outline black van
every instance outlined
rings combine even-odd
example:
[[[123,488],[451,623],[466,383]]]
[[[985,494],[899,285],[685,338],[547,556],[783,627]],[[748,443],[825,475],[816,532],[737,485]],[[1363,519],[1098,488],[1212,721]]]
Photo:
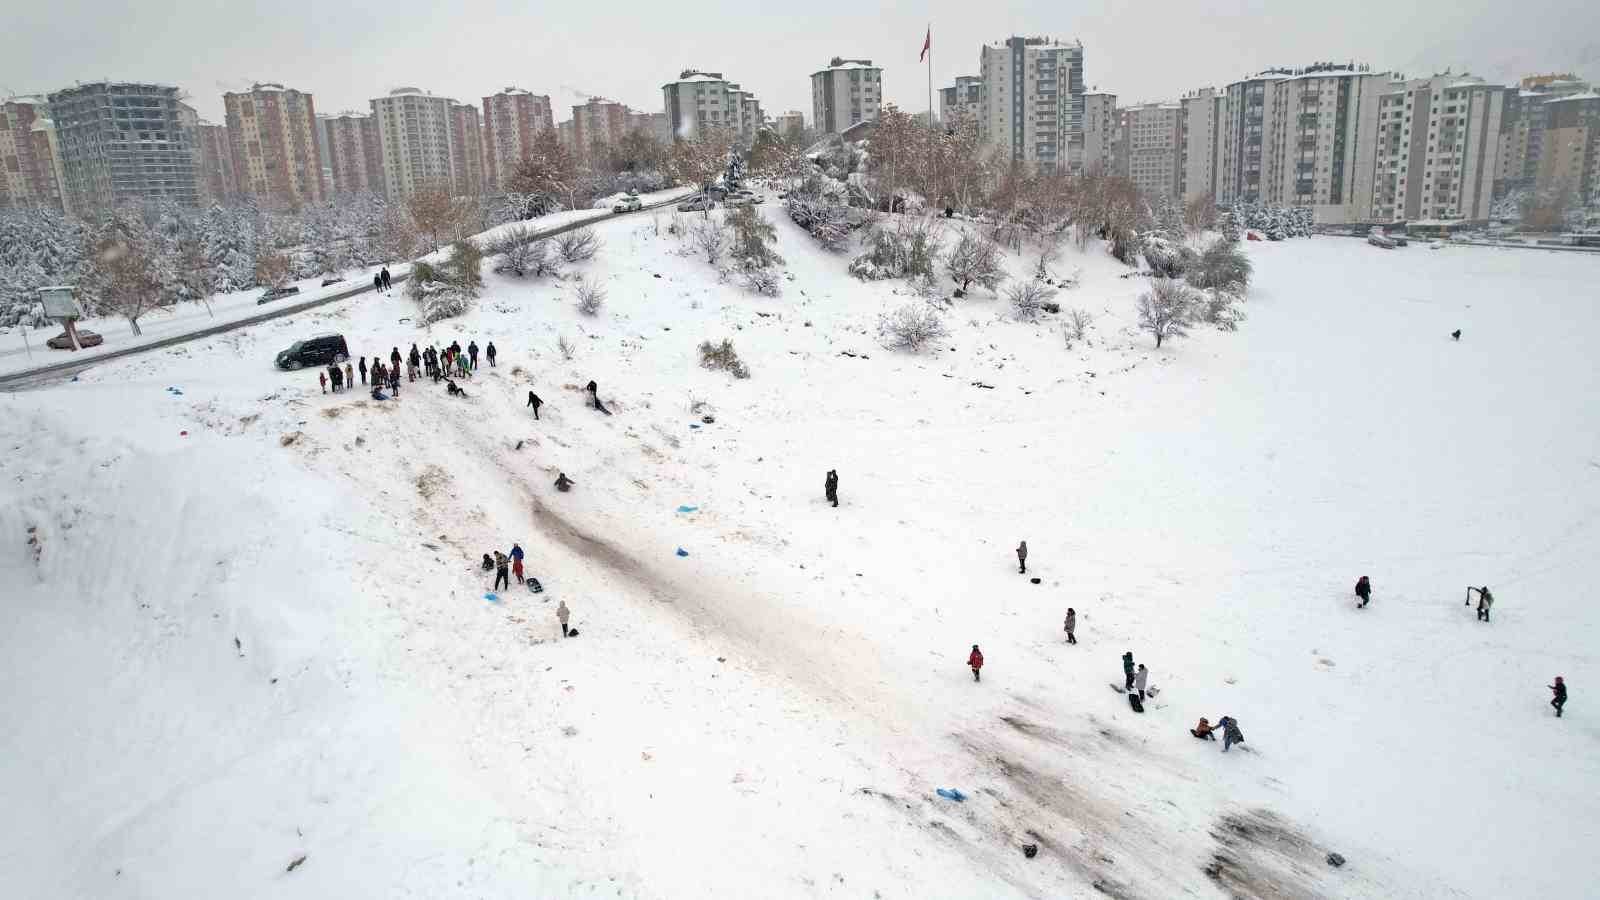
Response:
[[[276,356],[276,364],[279,369],[297,370],[307,366],[319,366],[331,363],[342,363],[348,360],[349,356],[346,340],[341,334],[327,334],[296,342]]]

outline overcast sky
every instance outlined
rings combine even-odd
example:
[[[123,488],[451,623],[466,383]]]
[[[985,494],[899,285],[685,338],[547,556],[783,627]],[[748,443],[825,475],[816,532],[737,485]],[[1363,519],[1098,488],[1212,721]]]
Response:
[[[662,110],[660,86],[685,68],[719,71],[758,95],[769,115],[796,108],[811,118],[809,75],[835,55],[871,59],[884,69],[885,98],[915,112],[927,106],[927,69],[917,61],[925,28],[932,23],[934,88],[976,71],[981,43],[1017,34],[1079,39],[1086,47],[1086,83],[1128,102],[1169,99],[1200,86],[1221,85],[1266,67],[1352,59],[1415,76],[1449,68],[1500,80],[1568,68],[1600,81],[1600,4],[1589,0],[1346,0],[1309,5],[1293,0],[1147,0],[1140,2],[1021,0],[1001,7],[967,0],[875,6],[843,0],[785,4],[721,1],[545,3],[464,0],[459,5],[431,0],[238,2],[234,0],[147,0],[141,3],[65,0],[17,2],[0,14],[0,95],[49,92],[80,80],[148,80],[178,85],[204,117],[222,122],[221,93],[269,80],[314,94],[318,111],[368,110],[368,99],[405,84],[481,106],[481,98],[511,84],[550,96],[559,121],[592,93],[647,111]]]

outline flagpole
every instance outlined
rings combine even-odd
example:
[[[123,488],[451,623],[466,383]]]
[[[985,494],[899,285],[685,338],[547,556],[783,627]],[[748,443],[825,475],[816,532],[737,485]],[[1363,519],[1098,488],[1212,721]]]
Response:
[[[934,127],[933,106],[931,87],[931,67],[933,54],[931,48],[931,22],[928,27],[926,42],[928,48],[927,57],[928,107],[929,113],[928,118],[931,131]]]

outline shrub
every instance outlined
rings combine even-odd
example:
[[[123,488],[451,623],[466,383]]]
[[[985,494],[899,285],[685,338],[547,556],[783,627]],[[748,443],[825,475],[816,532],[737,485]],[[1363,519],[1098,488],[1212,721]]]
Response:
[[[579,312],[589,316],[596,316],[600,312],[606,296],[606,291],[596,282],[592,282],[585,278],[579,277],[576,282],[576,290]]]
[[[533,245],[533,231],[525,225],[514,225],[503,229],[491,242],[488,249],[491,254],[500,257],[501,261],[494,269],[497,273],[508,273],[522,278],[532,268],[536,255]]]
[[[1087,329],[1092,322],[1092,318],[1085,310],[1074,308],[1068,312],[1064,328],[1065,333],[1069,342],[1081,341],[1086,338]]]
[[[1186,336],[1188,327],[1194,315],[1192,291],[1179,281],[1162,279],[1154,281],[1150,291],[1140,296],[1138,303],[1139,328],[1154,335],[1158,349],[1165,338]]]
[[[475,298],[482,286],[481,266],[484,254],[472,239],[463,238],[452,243],[452,252],[442,267],[441,278]]]
[[[1236,331],[1246,317],[1237,294],[1219,289],[1206,289],[1194,301],[1195,318],[1220,330],[1229,332]]]
[[[999,245],[994,241],[980,235],[967,233],[960,238],[944,260],[944,270],[964,293],[974,281],[992,292],[997,290],[1006,278],[1001,262]],[[1045,271],[1045,260],[1042,254],[1039,265],[1040,271]]]
[[[710,341],[704,341],[699,345],[700,363],[705,368],[727,371],[737,379],[747,379],[751,376],[749,369],[739,357],[730,340],[725,338],[719,344],[714,344]]]
[[[1173,278],[1182,276],[1187,267],[1191,265],[1196,255],[1189,248],[1162,235],[1151,234],[1144,237],[1142,253],[1153,274],[1163,278]]]
[[[1224,237],[1212,242],[1196,258],[1187,273],[1187,281],[1196,288],[1218,290],[1230,293],[1243,294],[1247,288],[1252,272],[1252,265],[1248,257],[1237,243],[1231,242]]]
[[[785,208],[792,221],[808,232],[827,250],[837,252],[846,249],[850,228],[848,222],[849,211],[847,192],[843,184],[820,173],[813,173],[790,190],[785,200]]]
[[[726,226],[717,219],[708,215],[691,228],[691,234],[694,244],[706,258],[709,264],[715,265],[719,262],[729,243],[729,236]]]
[[[574,345],[566,339],[564,335],[558,336],[557,349],[563,359],[569,361],[573,359],[575,351]]]
[[[534,241],[529,245],[530,257],[530,270],[535,277],[542,277],[547,276],[558,279],[562,274],[563,260],[561,256],[550,247],[548,239],[541,238]]]
[[[771,247],[776,241],[776,229],[754,206],[749,204],[735,208],[726,218],[733,231],[732,254],[739,262],[740,267],[745,270],[763,269],[782,264],[785,260]]]
[[[865,280],[900,277],[913,278],[920,275],[933,275],[941,248],[936,224],[931,219],[903,214],[893,229],[885,228],[881,222],[874,225],[864,239],[865,251],[851,262],[850,273]]]
[[[601,241],[592,226],[562,233],[554,238],[561,259],[568,263],[573,263],[592,259],[602,247]]]
[[[467,312],[471,307],[474,295],[459,286],[445,282],[434,282],[424,287],[421,302],[421,319],[424,324],[433,324],[444,319],[459,316]]]
[[[781,284],[782,280],[776,272],[770,269],[759,268],[757,269],[746,269],[742,274],[742,278],[746,287],[753,292],[764,296],[777,297],[781,295]]]
[[[880,315],[878,326],[879,339],[884,346],[894,349],[916,352],[931,342],[946,337],[949,333],[940,310],[926,302],[912,302]]]
[[[1027,280],[1014,283],[1006,291],[1006,296],[1016,318],[1021,321],[1035,321],[1043,310],[1044,305],[1055,293],[1054,289],[1038,281]]]

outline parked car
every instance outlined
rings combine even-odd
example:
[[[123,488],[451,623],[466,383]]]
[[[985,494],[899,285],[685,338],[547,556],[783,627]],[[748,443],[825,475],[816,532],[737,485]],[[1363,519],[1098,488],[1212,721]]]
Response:
[[[79,329],[77,333],[80,347],[90,347],[97,346],[103,343],[103,338],[98,333]],[[72,349],[72,344],[67,333],[64,329],[61,333],[47,341],[47,346],[53,349]]]
[[[257,305],[261,305],[274,300],[287,296],[298,294],[300,289],[296,286],[291,287],[273,288],[267,289],[257,301]]]
[[[613,206],[614,213],[620,213],[638,211],[643,208],[640,198],[634,193],[627,194]]]
[[[1398,247],[1404,247],[1408,246],[1408,240],[1406,235],[1403,232],[1389,233],[1388,236]]]
[[[337,334],[326,334],[296,342],[278,354],[275,361],[278,368],[288,370],[297,370],[307,366],[319,366],[331,363],[343,363],[349,359],[348,347],[344,336]]]
[[[1385,249],[1394,249],[1397,243],[1380,228],[1374,227],[1369,233],[1367,240],[1368,244]]]
[[[692,197],[676,206],[679,212],[688,212],[714,209],[716,204],[710,197],[704,194],[700,194]]]

